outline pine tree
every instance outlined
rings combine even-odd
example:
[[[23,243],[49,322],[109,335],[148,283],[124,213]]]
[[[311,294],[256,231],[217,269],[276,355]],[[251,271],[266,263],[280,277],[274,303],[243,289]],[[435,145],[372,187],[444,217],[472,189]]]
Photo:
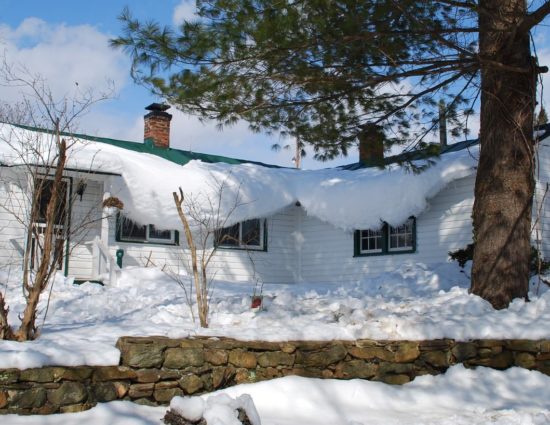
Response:
[[[413,145],[422,141],[427,133],[437,129],[438,98],[444,99],[451,132],[464,131],[460,120],[471,113],[474,101],[480,98],[481,150],[476,184],[473,216],[475,247],[471,291],[490,301],[495,308],[505,308],[514,297],[527,297],[531,206],[534,188],[533,124],[536,75],[541,69],[531,55],[529,31],[550,13],[550,0],[535,2],[534,11],[528,11],[525,0],[281,0],[197,0],[198,19],[176,29],[135,20],[126,9],[121,16],[125,34],[112,41],[112,45],[126,49],[133,61],[132,72],[134,79],[186,112],[227,125],[243,118],[254,131],[280,131],[291,135],[312,146],[318,158],[325,159],[346,153],[364,129],[375,125],[385,131],[387,145],[403,142]]]

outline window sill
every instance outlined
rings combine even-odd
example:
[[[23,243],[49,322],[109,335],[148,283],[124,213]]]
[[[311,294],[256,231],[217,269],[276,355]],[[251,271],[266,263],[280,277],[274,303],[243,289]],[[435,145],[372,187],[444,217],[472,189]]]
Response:
[[[234,246],[236,247],[228,246],[217,246],[216,248],[217,250],[232,251],[241,251],[262,252],[267,252],[267,248],[261,247],[254,248],[252,247],[242,247]]]
[[[179,246],[179,243],[175,242],[165,242],[167,243],[156,241],[149,241],[129,240],[125,240],[116,238],[118,239],[114,240],[118,243],[130,244],[147,245],[171,246]]]
[[[407,254],[416,253],[416,249],[409,249],[411,250],[390,251],[386,252],[370,253],[361,253],[355,254],[354,253],[353,258],[358,257],[366,257],[387,256],[391,256],[396,255]]]

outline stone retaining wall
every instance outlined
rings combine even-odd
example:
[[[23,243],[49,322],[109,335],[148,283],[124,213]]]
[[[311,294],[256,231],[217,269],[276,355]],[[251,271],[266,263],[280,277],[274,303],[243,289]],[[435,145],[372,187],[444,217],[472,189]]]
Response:
[[[467,367],[486,366],[501,369],[516,366],[537,370],[550,376],[550,340],[475,340],[464,342],[449,340],[411,341],[375,341],[371,340],[316,342],[246,342],[223,338],[170,339],[162,337],[123,337],[116,343],[121,352],[120,366],[100,367],[48,367],[24,370],[10,369],[0,370],[0,413],[45,414],[86,410],[98,402],[117,400],[130,400],[138,403],[155,405],[168,403],[173,396],[198,394],[242,383],[253,382],[290,375],[324,378],[350,379],[357,378],[380,381],[392,384],[403,384],[421,375],[442,373],[451,365],[462,363]]]

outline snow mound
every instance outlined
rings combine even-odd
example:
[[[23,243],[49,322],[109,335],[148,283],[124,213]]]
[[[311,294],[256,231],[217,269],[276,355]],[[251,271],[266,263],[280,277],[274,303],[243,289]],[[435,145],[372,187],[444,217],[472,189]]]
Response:
[[[517,368],[500,371],[480,367],[473,371],[459,365],[451,367],[444,375],[418,377],[410,383],[400,386],[396,386],[356,379],[349,381],[312,379],[291,376],[254,384],[244,384],[219,391],[234,398],[244,394],[250,394],[264,423],[283,424],[297,423],[306,425],[365,424],[403,425],[408,424],[436,424],[443,425],[496,423],[501,424],[525,424],[542,425],[550,422],[547,400],[549,393],[550,378],[540,373]]]
[[[260,418],[250,395],[246,394],[242,394],[237,397],[233,398],[226,394],[222,393],[204,397],[175,397],[171,400],[170,409],[190,421],[197,421],[204,418],[208,424],[217,425],[242,425],[237,416],[238,414],[237,409],[243,409],[246,413],[252,425],[261,425]]]

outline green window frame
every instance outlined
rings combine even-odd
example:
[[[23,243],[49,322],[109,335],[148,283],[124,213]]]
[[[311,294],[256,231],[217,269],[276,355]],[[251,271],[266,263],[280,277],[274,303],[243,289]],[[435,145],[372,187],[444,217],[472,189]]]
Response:
[[[122,213],[118,213],[116,217],[116,229],[115,238],[117,242],[145,244],[170,245],[174,246],[179,245],[179,232],[175,230],[157,230],[154,225],[150,224],[146,225],[142,225],[126,217]]]
[[[214,244],[217,249],[239,250],[260,251],[267,252],[267,219],[249,219],[218,230],[215,234]]]
[[[374,256],[412,253],[416,252],[416,242],[417,238],[416,231],[416,218],[411,215],[403,224],[394,227],[385,222],[382,225],[380,229],[359,229],[354,231],[354,257]]]

